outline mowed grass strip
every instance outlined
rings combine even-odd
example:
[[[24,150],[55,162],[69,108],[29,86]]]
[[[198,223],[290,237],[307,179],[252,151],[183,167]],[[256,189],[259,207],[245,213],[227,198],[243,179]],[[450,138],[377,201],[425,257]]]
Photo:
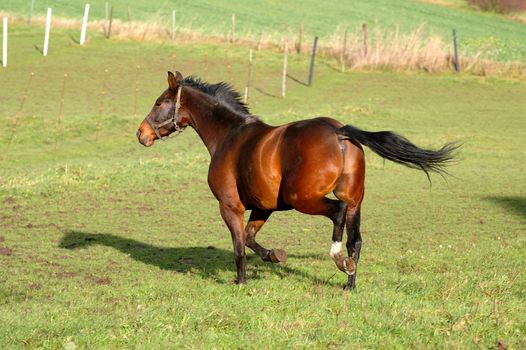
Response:
[[[127,22],[129,12],[132,21],[145,22],[165,26],[167,31],[171,31],[173,10],[177,11],[177,30],[192,31],[199,33],[229,37],[231,30],[232,14],[236,15],[236,36],[257,38],[272,36],[278,43],[285,37],[295,37],[299,31],[300,23],[304,25],[304,45],[311,46],[314,36],[320,36],[320,43],[326,43],[336,37],[341,38],[335,42],[338,48],[346,26],[352,35],[361,33],[361,27],[364,22],[369,25],[369,38],[373,46],[376,36],[399,31],[401,34],[413,32],[423,24],[427,34],[437,35],[452,45],[452,29],[457,31],[460,52],[472,56],[482,51],[484,56],[501,62],[510,61],[526,62],[526,50],[523,44],[526,31],[525,24],[499,15],[472,10],[466,6],[443,6],[439,4],[416,0],[393,1],[389,0],[329,1],[321,2],[313,0],[302,1],[300,12],[296,1],[254,1],[206,0],[178,1],[172,0],[154,4],[146,0],[137,0],[132,2],[125,0],[115,0],[108,3],[114,7],[114,18]],[[48,7],[52,7],[54,16],[82,20],[85,2],[80,0],[69,1],[51,0],[46,2],[36,1],[33,16],[45,16]],[[27,16],[31,1],[3,0],[0,9],[21,16]],[[105,18],[105,0],[90,1],[90,20],[100,20]]]
[[[2,348],[61,348],[72,343],[81,348],[388,348],[492,348],[500,341],[515,349],[526,346],[525,273],[525,223],[524,150],[526,145],[523,96],[526,92],[525,82],[446,75],[375,73],[339,73],[331,60],[318,60],[313,88],[304,87],[308,59],[291,55],[287,97],[279,99],[281,56],[271,52],[256,52],[249,106],[265,121],[274,124],[325,114],[368,130],[395,130],[422,146],[437,147],[450,139],[465,142],[447,182],[434,176],[432,189],[423,174],[384,161],[367,150],[367,185],[362,217],[364,245],[358,273],[358,289],[352,293],[342,291],[345,276],[337,270],[327,253],[331,243],[330,221],[293,212],[275,213],[258,236],[263,246],[285,248],[291,257],[285,265],[268,265],[249,252],[247,286],[236,286],[231,240],[206,181],[209,154],[193,130],[146,150],[135,141],[135,129],[166,85],[166,69],[204,76],[209,81],[230,80],[240,92],[247,76],[247,50],[233,46],[169,45],[95,41],[85,48],[71,44],[70,31],[55,31],[49,57],[43,58],[33,47],[41,38],[34,29],[12,28],[18,39],[8,69],[1,70],[0,115],[4,129],[0,137],[0,337]],[[31,71],[35,73],[10,149],[5,147]],[[57,140],[57,117],[63,73],[68,73],[64,109]]]

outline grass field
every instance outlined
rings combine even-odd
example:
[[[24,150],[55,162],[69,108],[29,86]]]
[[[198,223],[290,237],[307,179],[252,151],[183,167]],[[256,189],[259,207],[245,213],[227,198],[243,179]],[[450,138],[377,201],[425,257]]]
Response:
[[[231,14],[236,13],[236,31],[239,36],[250,36],[259,37],[263,32],[279,38],[288,33],[297,33],[299,24],[303,22],[309,43],[315,35],[320,36],[322,42],[326,41],[336,33],[342,35],[343,27],[349,26],[350,30],[358,32],[363,22],[369,24],[371,41],[375,41],[375,31],[394,32],[397,28],[403,33],[415,30],[423,24],[429,34],[439,35],[447,42],[452,42],[452,29],[456,27],[458,34],[459,50],[469,56],[484,50],[484,56],[501,61],[515,61],[526,62],[526,47],[523,42],[526,35],[526,26],[502,16],[469,10],[467,7],[453,8],[416,0],[326,1],[305,0],[301,2],[302,11],[295,11],[299,3],[295,1],[257,1],[201,0],[183,1],[167,0],[152,5],[151,1],[141,0],[131,2],[127,0],[114,0],[109,3],[115,8],[114,15],[116,19],[128,20],[128,4],[131,9],[132,20],[145,21],[164,24],[171,29],[171,11],[177,9],[177,26],[206,34],[227,35],[231,28]],[[47,7],[52,7],[54,16],[82,19],[85,1],[52,0],[45,2],[36,0],[34,15],[45,16]],[[27,16],[31,1],[1,0],[0,10]],[[105,0],[91,1],[90,19],[104,19]]]
[[[246,49],[227,45],[177,45],[95,40],[83,48],[71,43],[71,31],[55,30],[47,59],[34,49],[41,39],[38,28],[14,27],[9,69],[0,69],[0,119],[4,128],[0,138],[0,345],[2,349],[33,348],[129,349],[190,348],[495,348],[498,340],[513,349],[526,348],[526,229],[525,153],[526,145],[526,82],[456,75],[399,74],[375,72],[339,73],[331,60],[319,59],[313,88],[305,87],[308,57],[291,55],[287,99],[279,99],[281,55],[264,51],[255,53],[254,79],[249,102],[253,112],[269,123],[274,124],[325,114],[368,130],[393,129],[422,146],[437,147],[450,139],[465,142],[448,182],[434,176],[431,190],[424,174],[386,162],[367,151],[367,187],[362,216],[363,247],[356,292],[346,293],[341,289],[345,280],[328,256],[332,227],[328,220],[292,212],[274,214],[258,236],[263,245],[287,249],[289,261],[282,265],[268,265],[249,252],[247,271],[248,285],[234,285],[235,270],[231,240],[206,181],[209,156],[195,132],[188,130],[178,137],[146,149],[135,138],[136,129],[166,84],[166,69],[203,76],[208,81],[228,80],[240,91],[246,79]],[[31,71],[34,75],[11,144],[7,146]],[[57,121],[64,72],[68,74],[62,119]]]

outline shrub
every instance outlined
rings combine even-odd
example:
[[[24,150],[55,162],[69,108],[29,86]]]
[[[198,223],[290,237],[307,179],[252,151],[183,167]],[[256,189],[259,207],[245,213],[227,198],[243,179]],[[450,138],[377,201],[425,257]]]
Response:
[[[526,0],[467,0],[468,3],[477,7],[484,11],[491,11],[499,13],[506,13],[522,11],[526,11]]]

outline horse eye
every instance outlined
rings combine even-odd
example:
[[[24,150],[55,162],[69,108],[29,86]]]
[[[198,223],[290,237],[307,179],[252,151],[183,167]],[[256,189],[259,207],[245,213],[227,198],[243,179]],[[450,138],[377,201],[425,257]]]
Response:
[[[156,101],[155,106],[157,106],[157,107],[161,105],[163,103],[159,101]]]

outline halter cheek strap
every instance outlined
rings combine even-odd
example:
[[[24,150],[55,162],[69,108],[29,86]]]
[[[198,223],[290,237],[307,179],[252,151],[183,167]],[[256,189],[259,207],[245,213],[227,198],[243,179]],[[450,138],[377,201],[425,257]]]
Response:
[[[179,114],[179,112],[181,105],[181,95],[183,87],[184,86],[180,85],[179,89],[178,89],[174,111],[171,117],[165,121],[161,123],[156,124],[152,121],[147,118],[146,120],[147,122],[153,130],[158,139],[162,140],[164,141],[174,134],[173,133],[169,135],[162,137],[159,132],[159,128],[163,127],[166,125],[173,123],[174,128],[177,133],[176,135],[180,133],[184,130],[184,127],[180,127],[177,123],[176,118]]]

